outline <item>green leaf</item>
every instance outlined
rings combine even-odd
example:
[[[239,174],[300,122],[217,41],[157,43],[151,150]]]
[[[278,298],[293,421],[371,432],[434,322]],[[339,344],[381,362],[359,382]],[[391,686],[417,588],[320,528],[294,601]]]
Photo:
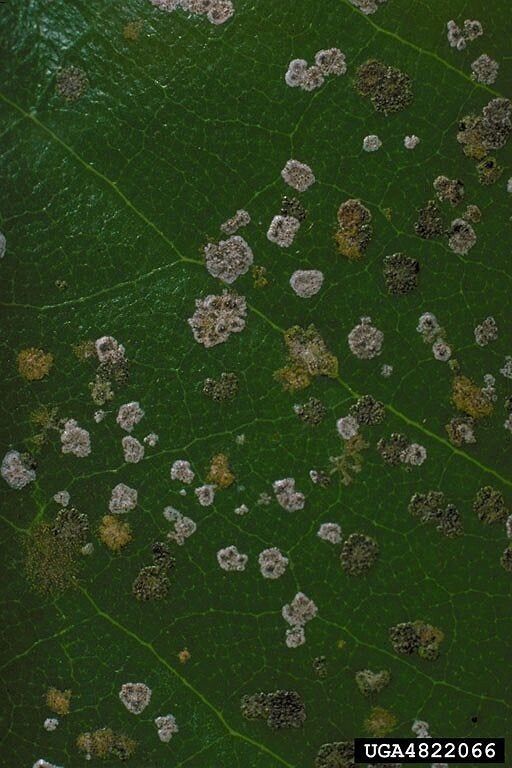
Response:
[[[506,97],[512,74],[508,3],[390,0],[366,17],[349,0],[237,1],[233,19],[218,27],[179,11],[166,14],[143,0],[121,2],[35,0],[2,6],[4,49],[0,109],[3,139],[1,229],[7,239],[1,280],[4,315],[2,452],[34,450],[34,411],[56,408],[57,427],[50,427],[37,454],[36,481],[17,491],[2,483],[4,587],[3,659],[5,731],[1,754],[8,765],[31,766],[40,756],[64,768],[83,764],[75,744],[78,734],[107,726],[138,741],[134,765],[310,767],[321,744],[360,736],[373,706],[388,708],[397,718],[396,735],[408,736],[414,718],[427,719],[433,736],[504,736],[509,731],[510,575],[499,564],[507,539],[503,523],[485,526],[471,508],[478,489],[491,484],[511,503],[510,434],[503,428],[508,380],[498,373],[510,349],[510,199],[505,188],[510,169],[510,146],[494,153],[506,172],[496,184],[484,187],[455,137],[462,116],[479,113],[491,98]],[[209,350],[194,341],[189,325],[196,299],[224,288],[204,268],[202,247],[223,238],[219,226],[242,207],[253,221],[242,231],[269,283],[259,289],[250,270],[233,285],[249,306],[244,330]],[[79,557],[78,586],[46,597],[25,575],[26,544],[42,522],[53,525],[59,507],[51,497],[68,489],[72,506],[89,517],[94,553]],[[484,373],[496,376],[497,399],[492,415],[477,424],[477,443],[454,446],[444,427],[454,414],[451,367],[436,360],[415,329],[422,312],[435,313],[464,375],[482,387]],[[458,209],[440,203],[447,223],[472,202],[483,211],[475,247],[464,256],[451,252],[445,238],[424,241],[414,233],[418,210],[434,197],[433,180],[440,175],[463,180],[466,198]],[[342,448],[335,424],[364,393],[385,403],[385,420],[360,430],[368,445],[347,486],[336,473],[326,489],[309,481],[310,469],[326,469]],[[339,363],[339,377],[315,377],[306,391],[289,393],[273,375],[288,363],[284,331],[313,325]],[[139,569],[151,564],[151,544],[164,540],[171,524],[161,514],[170,505],[197,522],[197,531],[181,547],[174,544],[170,594],[160,602],[138,602],[131,593]],[[125,346],[130,372],[128,384],[116,384],[104,421],[95,424],[90,388],[96,364],[76,358],[72,346],[110,334]],[[411,76],[414,100],[406,110],[384,116],[353,88],[356,69],[372,57]],[[317,182],[298,196],[308,212],[292,247],[280,250],[265,234],[285,195],[294,196],[279,174],[290,157],[311,165]],[[280,689],[297,690],[305,701],[307,718],[301,730],[271,730],[264,721],[243,719],[240,697]],[[345,54],[349,71],[312,92],[285,86],[288,62],[337,45]],[[334,244],[338,207],[349,198],[359,198],[372,214],[373,236],[361,260],[348,261]],[[359,532],[377,539],[380,555],[369,573],[353,577],[340,568],[340,548],[315,536],[321,522],[338,522],[345,537]],[[127,515],[134,539],[117,555],[98,541],[97,530],[118,482],[138,490],[138,507]],[[462,513],[464,536],[450,539],[408,514],[410,497],[439,489]],[[445,636],[437,661],[396,654],[388,637],[389,626],[418,619],[440,628]],[[133,435],[159,434],[159,441],[137,465],[124,462],[116,409],[137,400],[146,414]],[[300,648],[287,649],[281,609],[301,590],[319,607]],[[404,296],[390,295],[383,278],[383,258],[400,251],[420,262],[419,288]],[[375,445],[395,431],[427,449],[427,461],[412,469],[384,464]],[[216,493],[214,506],[200,507],[192,489],[206,482],[212,456],[226,454],[237,481]],[[381,356],[361,361],[350,353],[346,335],[366,316],[385,334]],[[74,419],[91,433],[91,454],[83,458],[61,453],[58,419]],[[448,47],[446,21],[479,18],[485,33],[462,52]],[[71,710],[53,734],[44,730],[46,690],[72,690]],[[29,382],[18,373],[17,354],[33,347],[54,356],[48,376]],[[124,682],[145,682],[153,691],[150,705],[136,718],[123,707],[117,694]],[[289,476],[306,496],[305,509],[288,514],[273,498],[272,483]],[[297,268],[323,271],[324,287],[309,300],[294,295],[288,280]],[[277,580],[262,579],[257,562],[260,551],[276,546],[290,559],[287,572]],[[55,91],[60,69],[78,67],[89,82],[80,98],[69,102]],[[205,378],[219,379],[223,372],[238,374],[239,392],[222,404],[202,394]],[[364,669],[390,671],[392,681],[373,700],[360,695],[354,675]],[[501,64],[495,85],[474,83],[469,64],[484,51]],[[250,557],[245,572],[224,572],[215,553],[231,544]],[[170,465],[177,459],[188,459],[197,475],[185,497],[170,476]],[[292,409],[311,397],[319,399],[328,412],[319,426],[306,424]],[[499,339],[483,348],[475,343],[473,328],[491,314],[499,325]],[[154,718],[173,713],[180,729],[167,745],[159,741]],[[368,133],[380,136],[382,149],[366,154],[361,144]],[[403,138],[414,133],[422,140],[414,150],[404,149]],[[327,676],[319,676],[312,662],[325,655]],[[383,363],[394,366],[388,379],[379,373]],[[263,492],[272,496],[269,506],[256,503]],[[242,517],[233,512],[243,503],[251,510]],[[186,647],[191,658],[183,664],[177,656]]]

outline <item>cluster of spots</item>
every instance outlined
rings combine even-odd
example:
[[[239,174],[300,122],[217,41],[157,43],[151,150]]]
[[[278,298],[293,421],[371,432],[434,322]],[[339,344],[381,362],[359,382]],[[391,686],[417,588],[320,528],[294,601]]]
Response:
[[[294,478],[283,478],[285,479],[276,480],[273,484],[273,488],[276,499],[279,504],[285,511],[290,512],[300,511],[304,508],[306,500],[304,494],[296,490]]]
[[[372,216],[369,210],[358,199],[349,199],[340,205],[337,214],[337,218],[339,226],[334,236],[335,243],[340,254],[351,260],[357,260],[361,258],[365,252],[372,237],[373,229],[371,224]]]
[[[91,446],[90,435],[88,430],[80,427],[75,419],[69,419],[64,422],[63,428],[60,434],[61,446],[61,450],[63,454],[71,454],[77,457],[82,458],[87,457],[91,452]]]
[[[416,330],[422,337],[424,343],[432,345],[432,352],[435,359],[439,361],[448,362],[452,356],[452,352],[451,348],[445,339],[445,331],[440,325],[435,315],[430,312],[425,312],[419,318]]]
[[[180,547],[184,544],[186,540],[196,532],[197,528],[196,522],[172,507],[166,507],[163,512],[165,519],[173,525],[173,529],[167,534],[167,538],[176,542]]]
[[[361,317],[360,321],[349,333],[347,339],[349,348],[352,354],[360,359],[372,359],[381,354],[384,337],[384,333],[374,326],[373,326],[370,317]]]
[[[370,134],[365,136],[363,140],[363,151],[371,153],[379,150],[382,146],[382,142],[377,134]]]
[[[170,475],[172,480],[176,480],[184,484],[189,485],[194,481],[195,474],[191,467],[190,463],[185,460],[181,459],[176,461],[171,465]]]
[[[313,601],[302,592],[298,592],[293,599],[290,604],[285,604],[282,609],[282,615],[285,621],[289,624],[291,628],[286,630],[285,640],[287,648],[295,648],[304,644],[306,640],[305,635],[305,625],[317,615],[318,611],[317,607]]]
[[[319,399],[311,396],[304,404],[294,404],[293,409],[294,413],[298,416],[301,421],[311,426],[318,426],[324,419],[327,413],[327,409]]]
[[[256,694],[243,696],[240,702],[241,715],[250,720],[262,718],[271,729],[293,728],[300,728],[306,719],[306,712],[304,702],[300,694],[296,691],[278,690],[270,693],[261,692]]]
[[[417,288],[419,276],[420,266],[419,262],[415,259],[402,253],[396,253],[384,257],[383,266],[383,273],[386,287],[389,293],[393,295],[405,295],[410,293]]]
[[[214,277],[219,279],[226,284],[232,284],[239,277],[247,273],[252,265],[254,259],[252,250],[244,238],[238,235],[233,235],[226,240],[222,240],[218,243],[209,243],[205,246],[204,251],[205,260],[207,271]]]
[[[246,568],[248,560],[248,555],[239,552],[236,546],[232,545],[220,549],[217,553],[217,562],[222,570],[230,572],[243,572]]]
[[[157,730],[158,736],[161,742],[166,743],[170,742],[174,734],[176,734],[179,730],[176,719],[172,714],[163,716],[159,716],[154,720]]]
[[[52,368],[54,359],[52,354],[48,353],[41,349],[35,348],[28,348],[19,352],[17,359],[17,366],[20,374],[26,381],[36,381],[41,380],[47,376]]]
[[[86,543],[89,530],[89,521],[87,515],[72,507],[63,507],[58,512],[52,524],[45,522],[39,523],[31,528],[24,542],[25,552],[25,572],[31,586],[43,595],[56,595],[76,585],[79,568],[79,556],[90,553],[91,547]]]
[[[449,20],[447,23],[447,38],[449,43],[452,48],[456,48],[458,51],[465,49],[468,42],[471,42],[483,35],[483,29],[481,23],[477,20],[472,20],[466,19],[463,24],[462,30],[454,20]]]
[[[308,387],[315,376],[326,376],[334,379],[338,374],[338,359],[330,353],[324,341],[313,324],[305,329],[299,326],[294,326],[285,332],[284,339],[288,354],[287,365],[275,372],[274,377],[281,382],[285,390],[292,391],[300,390]]]
[[[477,325],[474,330],[475,341],[479,346],[483,347],[498,339],[498,328],[494,317],[490,316],[484,319],[482,323]]]
[[[315,768],[356,768],[354,761],[354,741],[341,741],[339,742],[329,742],[321,745],[317,753],[314,764]]]
[[[155,542],[152,546],[153,565],[142,567],[135,579],[132,585],[132,592],[136,599],[143,602],[164,599],[169,592],[170,586],[169,573],[174,566],[175,562],[167,545],[161,542]]]
[[[233,17],[235,10],[231,0],[150,0],[151,4],[163,11],[172,12],[180,9],[193,15],[202,16],[206,16],[209,22],[215,25],[223,24]]]
[[[383,461],[391,466],[397,466],[401,464],[409,466],[421,466],[425,461],[427,457],[427,452],[424,446],[410,441],[406,436],[400,433],[392,433],[389,438],[381,438],[377,444],[377,449]]]
[[[476,244],[476,234],[472,224],[481,222],[481,210],[475,205],[469,204],[462,216],[452,219],[449,224],[444,224],[442,211],[435,200],[429,200],[423,208],[419,210],[418,219],[414,226],[416,234],[423,239],[432,239],[445,235],[448,240],[448,246],[455,254],[464,255]],[[465,194],[464,183],[457,179],[450,179],[443,175],[439,175],[434,181],[433,185],[438,201],[454,207],[462,203]]]
[[[260,568],[261,575],[265,578],[274,580],[280,578],[285,572],[289,562],[288,558],[283,555],[279,549],[273,547],[264,550],[259,554],[258,561]]]
[[[136,508],[138,500],[138,491],[123,483],[119,483],[112,489],[109,504],[109,510],[113,515],[124,514],[132,511]]]
[[[220,295],[209,294],[203,299],[196,299],[195,303],[196,309],[193,315],[187,320],[192,330],[195,340],[206,348],[209,348],[227,341],[231,333],[239,333],[244,330],[247,312],[246,301],[244,297],[237,294],[225,291]]]
[[[246,504],[242,504],[240,505],[234,509],[234,513],[238,515],[239,516],[244,516],[249,513],[249,509]]]
[[[336,523],[328,522],[321,524],[317,532],[317,536],[322,540],[332,544],[337,544],[341,543],[342,539],[342,534],[341,527]]]
[[[235,482],[235,476],[231,470],[229,464],[228,456],[220,452],[212,458],[209,470],[206,480],[214,485],[218,489],[224,489],[229,487]]]
[[[123,733],[117,732],[107,727],[106,727],[82,733],[77,737],[76,744],[79,751],[84,753],[87,761],[95,758],[107,760],[107,759],[116,758],[122,761],[128,760],[135,753],[137,746],[137,742]]]
[[[301,223],[306,216],[302,205],[299,201],[292,202],[286,197],[282,205],[280,214],[273,217],[267,232],[267,239],[282,248],[286,248],[291,246],[300,228]],[[298,192],[305,192],[315,181],[315,177],[311,168],[306,164],[294,159],[289,159],[281,172],[284,182]]]
[[[404,109],[409,106],[413,99],[412,82],[410,76],[396,68],[375,59],[369,59],[357,69],[355,84],[356,89],[361,95],[370,99],[376,111],[388,115]]]
[[[296,270],[292,275],[289,282],[296,295],[302,298],[310,298],[318,293],[322,287],[324,280],[324,274],[319,270],[314,269],[312,270]]]
[[[481,115],[470,114],[462,118],[458,127],[457,140],[462,146],[465,155],[477,163],[477,169],[480,183],[487,185],[495,183],[501,176],[503,170],[497,163],[496,159],[488,153],[504,147],[507,142],[512,131],[512,105],[509,99],[501,98],[491,99],[483,109]]]
[[[299,87],[305,91],[312,91],[322,86],[327,76],[339,76],[345,74],[347,70],[346,59],[345,54],[339,49],[335,47],[331,48],[319,50],[315,55],[315,63],[309,66],[307,60],[303,59],[293,59],[289,64],[285,76],[285,81],[288,86],[293,87]]]
[[[130,524],[113,514],[109,514],[102,517],[98,530],[98,536],[101,541],[111,552],[118,553],[128,545],[132,539],[132,532]]]
[[[357,672],[355,676],[356,685],[363,696],[368,697],[376,695],[389,685],[391,680],[391,673],[387,670],[373,671],[368,669],[364,669]]]
[[[433,661],[439,657],[441,644],[444,639],[444,635],[442,631],[435,627],[422,621],[400,623],[394,626],[389,629],[389,635],[392,646],[395,652],[402,655],[411,655],[415,653],[422,659]]]
[[[237,374],[233,372],[223,372],[218,379],[206,378],[203,384],[203,394],[210,398],[216,402],[221,402],[230,401],[234,399],[238,393],[239,389],[239,380]]]
[[[146,708],[150,702],[152,694],[152,690],[144,683],[124,683],[119,692],[119,699],[129,712],[136,715],[140,715]]]
[[[351,576],[359,576],[369,571],[376,561],[378,557],[380,549],[376,540],[372,537],[362,533],[351,533],[343,543],[340,556],[341,567],[345,573]]]
[[[394,730],[398,722],[397,717],[391,712],[382,707],[373,707],[370,712],[369,716],[364,720],[364,728],[371,736],[379,738],[384,737]]]
[[[85,93],[89,87],[89,81],[86,72],[79,67],[71,66],[59,69],[56,75],[56,91],[58,95],[68,102],[72,102],[81,98]]]
[[[239,229],[249,225],[251,221],[250,213],[243,209],[238,209],[234,215],[223,223],[220,228],[226,235],[234,235]]]
[[[497,80],[499,69],[499,64],[487,54],[484,53],[471,63],[472,77],[476,82],[482,83],[488,85],[492,85]]]
[[[2,477],[9,486],[16,490],[20,490],[36,479],[36,475],[35,466],[31,457],[29,454],[21,454],[16,450],[10,450],[4,455],[0,470]]]
[[[454,538],[463,535],[463,529],[462,518],[458,509],[452,504],[447,504],[443,492],[431,490],[426,493],[415,493],[411,498],[408,507],[410,514],[414,517],[419,518],[422,523],[431,523],[435,525],[437,531],[450,538]]]

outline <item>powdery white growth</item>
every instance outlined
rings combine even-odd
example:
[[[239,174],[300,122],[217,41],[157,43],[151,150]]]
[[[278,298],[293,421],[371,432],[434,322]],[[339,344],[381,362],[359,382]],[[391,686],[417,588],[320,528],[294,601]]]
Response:
[[[381,374],[384,378],[388,378],[392,375],[393,371],[393,366],[388,364],[384,364],[381,368]]]
[[[324,77],[322,68],[315,64],[307,68],[304,74],[300,87],[305,91],[310,92],[322,86],[324,82]]]
[[[450,346],[442,339],[438,339],[432,344],[432,349],[433,355],[436,360],[445,362],[449,360],[451,357],[452,352]]]
[[[447,23],[447,38],[450,46],[459,50],[463,50],[466,46],[466,40],[461,29],[454,20],[449,20]]]
[[[5,235],[1,232],[0,233],[0,258],[2,258],[5,256],[6,248],[6,239]]]
[[[122,438],[122,445],[125,461],[129,463],[138,463],[143,459],[145,450],[143,444],[141,444],[139,440],[132,436],[129,435]]]
[[[186,539],[193,535],[197,529],[196,523],[190,518],[184,515],[177,510],[171,507],[166,507],[163,512],[164,516],[169,522],[173,523],[173,530],[167,534],[168,538],[175,541],[180,546],[184,544]]]
[[[310,621],[317,615],[318,611],[317,607],[313,601],[302,592],[298,592],[293,599],[290,604],[286,604],[282,609],[282,615],[286,622],[293,627],[303,627],[306,623]]]
[[[176,460],[171,467],[170,474],[172,480],[177,480],[185,484],[191,484],[195,478],[195,474],[189,462],[185,460]]]
[[[488,85],[493,84],[497,79],[499,68],[499,64],[485,53],[484,53],[475,60],[471,65],[472,77],[475,81]]]
[[[324,281],[324,274],[319,270],[296,270],[292,275],[289,282],[294,292],[301,298],[309,298],[317,294],[320,290]]]
[[[348,440],[354,437],[358,433],[359,429],[359,424],[356,418],[349,415],[350,416],[343,417],[337,420],[336,424],[337,430],[339,434],[344,440]]]
[[[61,443],[61,450],[63,454],[72,454],[77,457],[83,458],[88,456],[91,452],[90,435],[88,431],[78,426],[77,420],[69,419],[65,423],[60,435]]]
[[[229,20],[234,14],[234,7],[231,0],[150,0],[151,4],[160,10],[168,12],[172,12],[180,8],[192,14],[206,16],[210,23],[217,25],[222,24]]]
[[[483,35],[483,28],[481,22],[477,20],[472,20],[466,19],[464,22],[463,29],[464,35],[467,40],[471,42],[472,41]]]
[[[40,758],[34,763],[33,768],[59,768],[59,766],[57,766],[44,759]]]
[[[267,239],[272,242],[283,248],[291,246],[297,233],[300,228],[300,221],[294,217],[288,216],[276,215],[272,220],[267,233]]]
[[[420,142],[420,138],[418,136],[414,135],[406,135],[404,138],[404,147],[407,149],[411,150],[415,148]]]
[[[176,10],[177,8],[181,7],[181,0],[150,0],[151,4],[156,7],[163,11],[171,12]]]
[[[317,536],[321,539],[328,542],[333,544],[337,544],[341,542],[342,538],[342,533],[341,528],[338,524],[334,523],[322,523],[317,532]]]
[[[411,730],[417,738],[430,738],[429,727],[430,729],[429,723],[425,721],[415,720],[412,725]]]
[[[483,378],[484,378],[484,386],[482,389],[482,394],[490,401],[495,402],[497,399],[497,395],[495,387],[496,379],[492,374],[485,374]]]
[[[46,718],[43,724],[44,729],[49,732],[51,732],[55,731],[59,724],[59,720],[56,718]]]
[[[435,315],[429,312],[425,312],[419,317],[418,324],[416,329],[418,333],[421,333],[425,341],[432,342],[440,331],[440,327]]]
[[[378,136],[379,135],[372,134],[365,137],[363,141],[363,150],[367,152],[373,152],[378,150],[382,146],[382,142]]]
[[[457,218],[451,222],[451,227],[449,233],[448,244],[451,250],[455,253],[461,255],[467,254],[472,247],[476,244],[476,234],[472,226],[462,218]]]
[[[281,172],[281,175],[285,183],[299,192],[305,192],[315,181],[315,177],[311,168],[306,164],[294,159],[289,159]]]
[[[512,356],[506,356],[504,364],[504,365],[501,369],[500,367],[500,372],[505,378],[512,379]]]
[[[212,347],[226,341],[232,333],[240,333],[245,327],[245,320],[247,313],[246,302],[245,298],[236,294],[225,292],[221,295],[210,294],[203,299],[196,299],[195,303],[196,309],[192,317],[187,320],[192,330],[195,340],[206,348]]]
[[[251,221],[250,215],[245,209],[240,209],[236,211],[235,215],[223,223],[220,228],[226,235],[234,235],[238,229],[247,226]]]
[[[339,76],[345,74],[347,70],[346,58],[339,48],[334,47],[332,48],[319,50],[315,55],[315,63],[321,70],[324,75],[332,75]]]
[[[498,339],[498,328],[494,317],[488,316],[483,322],[475,327],[474,332],[475,340],[478,345],[482,347],[486,346],[489,343]]]
[[[152,691],[145,683],[124,683],[119,692],[119,698],[126,708],[129,711],[133,714],[138,715],[142,713],[150,703]]]
[[[371,15],[375,13],[378,9],[380,5],[387,1],[385,0],[350,0],[350,2],[364,14],[367,15]]]
[[[214,501],[215,493],[215,486],[210,484],[206,484],[197,488],[196,488],[194,492],[201,506],[207,507],[212,505]]]
[[[309,63],[303,59],[294,59],[289,63],[287,71],[285,75],[285,81],[288,86],[293,87],[299,87],[303,81]]]
[[[123,483],[119,483],[112,489],[109,507],[110,512],[114,514],[122,514],[127,513],[135,509],[138,501],[138,494],[137,490],[130,487]]]
[[[240,572],[245,570],[248,560],[248,556],[239,552],[236,546],[232,545],[221,549],[217,553],[217,560],[221,568],[226,571],[236,571]]]
[[[506,523],[506,533],[508,538],[512,540],[512,514],[507,518]]]
[[[207,15],[208,20],[213,24],[218,25],[222,24],[229,20],[234,14],[234,7],[231,0],[213,0],[213,1]]]
[[[100,409],[100,410],[95,411],[93,416],[95,423],[101,423],[104,419],[106,415],[105,411]]]
[[[205,246],[204,251],[207,271],[214,277],[218,278],[227,284],[231,284],[241,275],[246,274],[253,262],[253,253],[247,242],[241,236],[235,235],[226,240],[221,241],[217,244],[209,243]]]
[[[154,433],[150,433],[144,437],[143,442],[150,447],[154,447],[158,444],[159,440],[159,438],[158,434]]]
[[[160,741],[167,743],[171,740],[172,736],[179,731],[174,715],[158,716],[154,721],[155,723]]]
[[[249,511],[249,509],[246,504],[239,505],[241,506],[236,507],[234,511],[236,515],[242,516],[246,515]]]
[[[117,364],[125,360],[125,349],[113,336],[102,336],[96,340],[95,345],[96,354],[100,363],[104,363]]]
[[[506,189],[509,194],[512,194],[512,177],[510,177],[507,181]]]
[[[21,455],[18,451],[7,451],[2,461],[2,476],[6,483],[17,491],[19,491],[27,485],[36,479],[36,474],[34,470],[27,467]]]
[[[419,466],[423,464],[427,457],[427,452],[424,447],[416,443],[411,443],[400,455],[400,460],[404,463],[413,466]]]
[[[131,402],[127,403],[120,406],[116,419],[117,424],[124,430],[130,433],[136,425],[140,422],[144,415],[144,411],[136,400]]]
[[[294,648],[299,647],[305,644],[306,640],[304,627],[300,626],[294,626],[294,627],[287,629],[285,635],[285,643],[288,648]]]
[[[63,507],[69,506],[70,499],[70,495],[67,490],[63,490],[54,494],[53,499],[56,503]]]
[[[352,329],[348,336],[348,344],[351,352],[360,359],[371,359],[377,356],[381,353],[384,336],[382,332],[372,325],[370,317],[362,317],[361,322]]]
[[[273,483],[273,488],[277,501],[283,509],[290,512],[302,510],[305,505],[305,498],[304,494],[296,490],[294,478],[284,478]]]
[[[262,577],[269,579],[278,579],[284,574],[288,565],[289,561],[277,548],[273,547],[262,551],[259,555],[258,560]]]

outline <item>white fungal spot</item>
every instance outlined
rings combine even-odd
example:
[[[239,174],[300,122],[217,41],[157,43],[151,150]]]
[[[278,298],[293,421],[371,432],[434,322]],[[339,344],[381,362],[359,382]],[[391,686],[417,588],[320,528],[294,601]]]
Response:
[[[203,299],[195,299],[196,310],[192,317],[187,320],[192,330],[195,340],[206,348],[209,348],[226,341],[232,333],[240,333],[245,327],[245,320],[247,313],[246,302],[245,298],[236,294],[225,292],[221,295],[210,294]]]
[[[196,523],[190,518],[184,515],[177,510],[171,507],[166,507],[163,512],[164,516],[169,522],[173,523],[173,530],[167,534],[168,538],[175,541],[178,545],[182,546],[185,542],[185,540],[194,534],[197,529]]]
[[[320,290],[324,281],[324,274],[319,270],[296,270],[292,275],[289,282],[294,292],[301,298],[309,298],[317,294]]]
[[[7,243],[5,235],[1,232],[0,233],[0,258],[4,258],[6,250],[6,245]]]
[[[149,704],[152,696],[152,691],[145,683],[124,683],[119,692],[119,698],[129,712],[136,715],[141,714]]]
[[[40,758],[34,763],[33,768],[59,768],[59,766],[57,766],[42,758]]]
[[[140,422],[144,415],[144,412],[138,402],[133,401],[128,403],[127,403],[120,406],[116,419],[118,425],[124,430],[130,433],[136,425]]]
[[[88,431],[78,426],[77,421],[73,419],[69,419],[65,423],[60,435],[61,443],[61,450],[64,455],[70,453],[77,457],[83,458],[88,456],[91,452],[90,435]]]
[[[284,574],[288,565],[289,561],[277,548],[273,547],[262,551],[259,555],[258,560],[262,577],[269,579],[278,579]]]
[[[373,134],[366,136],[363,140],[363,150],[367,152],[374,152],[378,150],[382,146],[382,142],[378,136],[378,135]]]
[[[347,70],[347,67],[344,52],[343,54],[339,48],[332,48],[319,50],[315,55],[315,63],[321,70],[324,75],[332,75],[339,76],[345,74]]]
[[[294,627],[287,629],[285,635],[285,643],[288,648],[296,648],[301,646],[305,644],[306,640],[304,627],[300,626],[294,626]]]
[[[381,374],[384,378],[388,378],[392,375],[393,371],[393,366],[388,364],[383,364],[381,368]]]
[[[445,362],[449,360],[451,357],[452,352],[450,346],[442,339],[438,339],[432,344],[432,349],[433,355],[436,360]]]
[[[247,226],[251,221],[250,215],[245,209],[240,209],[236,211],[235,215],[223,223],[220,228],[226,235],[234,235],[238,229]]]
[[[371,324],[371,317],[362,317],[361,322],[352,329],[348,335],[348,344],[351,352],[360,359],[371,359],[381,354],[384,334]]]
[[[300,228],[300,221],[294,217],[288,216],[276,215],[272,220],[267,233],[267,239],[272,242],[283,248],[291,246],[297,233]]]
[[[324,541],[334,544],[340,543],[342,539],[342,533],[341,528],[338,524],[334,523],[322,523],[317,532],[317,536]]]
[[[139,440],[132,436],[129,435],[122,438],[122,445],[125,461],[128,463],[138,463],[143,459],[145,450],[143,444],[141,444]]]
[[[241,506],[236,507],[234,511],[236,515],[242,516],[246,515],[249,511],[249,509],[246,504],[239,505]]]
[[[512,379],[512,356],[506,356],[504,363],[504,366],[500,369],[500,373],[507,379]]]
[[[215,486],[210,484],[206,484],[197,488],[196,488],[194,492],[201,506],[207,507],[212,505],[214,501],[215,493]]]
[[[56,730],[59,724],[59,720],[56,718],[46,718],[43,724],[44,729],[49,732],[52,732]]]
[[[246,274],[253,262],[253,252],[245,239],[237,235],[235,235],[226,240],[221,241],[217,244],[213,243],[209,243],[205,246],[204,251],[207,271],[214,277],[218,278],[227,284],[231,284],[241,275]]]
[[[427,452],[424,447],[416,443],[411,443],[400,455],[400,460],[404,463],[413,466],[419,466],[423,464],[427,457]]]
[[[472,78],[477,82],[489,85],[493,84],[497,80],[499,69],[499,64],[485,53],[480,56],[471,64]]]
[[[56,503],[63,507],[67,507],[70,501],[70,495],[67,490],[63,490],[54,494],[53,499]]]
[[[24,460],[19,452],[15,450],[10,450],[5,455],[2,461],[1,470],[1,474],[3,478],[11,488],[19,490],[25,487],[28,483],[32,482],[36,479],[36,475],[35,471],[26,465]]]
[[[285,183],[299,192],[305,192],[315,181],[315,177],[311,168],[306,164],[294,159],[289,159],[281,172],[281,175]]]
[[[287,511],[290,512],[298,511],[303,509],[305,505],[305,498],[304,494],[296,490],[294,478],[284,478],[273,483],[273,489],[277,500],[281,507]]]
[[[318,611],[317,607],[313,601],[302,592],[298,592],[290,603],[283,606],[282,611],[282,615],[286,622],[293,627],[303,627],[317,615]]]
[[[143,442],[147,445],[152,448],[156,446],[159,442],[159,438],[158,434],[154,433],[150,433],[144,437]]]
[[[241,572],[245,570],[248,560],[248,556],[239,552],[236,546],[232,545],[221,549],[217,553],[217,560],[219,565],[223,570],[231,572],[234,571]]]
[[[101,423],[104,419],[106,415],[105,411],[100,409],[100,410],[95,411],[93,416],[95,423]]]
[[[136,507],[138,499],[138,494],[137,490],[130,487],[123,483],[119,483],[112,489],[109,507],[110,512],[114,514],[124,514],[134,510]]]
[[[413,150],[420,142],[420,140],[418,136],[414,135],[406,135],[404,138],[404,146],[406,149]]]
[[[97,339],[95,343],[96,354],[100,363],[113,364],[118,364],[125,361],[125,349],[113,336],[104,336]]]
[[[154,721],[155,723],[160,741],[167,743],[171,740],[172,736],[179,731],[174,715],[158,716]]]
[[[336,425],[339,435],[345,440],[349,440],[357,434],[359,430],[359,424],[356,418],[352,416],[347,416],[341,418],[337,420]]]
[[[288,86],[293,87],[299,87],[303,82],[308,65],[307,61],[303,59],[294,59],[289,63],[287,71],[285,75],[285,81]]]
[[[195,474],[189,462],[185,460],[177,460],[172,464],[170,472],[172,480],[177,480],[185,484],[191,484],[195,478]]]

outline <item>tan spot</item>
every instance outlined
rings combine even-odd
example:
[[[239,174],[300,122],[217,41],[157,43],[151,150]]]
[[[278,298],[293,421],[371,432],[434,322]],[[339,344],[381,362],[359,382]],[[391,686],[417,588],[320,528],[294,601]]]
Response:
[[[53,364],[53,355],[50,353],[45,353],[44,350],[33,348],[28,348],[21,351],[18,355],[17,360],[18,370],[22,377],[29,381],[33,381],[40,380],[47,376],[51,369]]]

